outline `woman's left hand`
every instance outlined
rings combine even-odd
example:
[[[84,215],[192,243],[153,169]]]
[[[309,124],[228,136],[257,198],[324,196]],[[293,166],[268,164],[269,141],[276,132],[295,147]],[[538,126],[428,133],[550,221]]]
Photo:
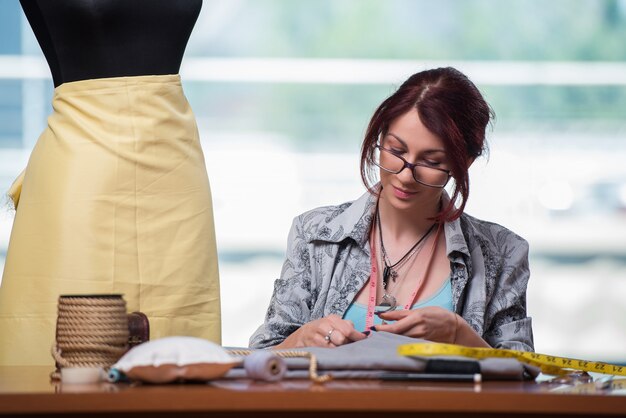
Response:
[[[386,321],[397,321],[390,324],[376,325],[376,331],[383,331],[424,339],[435,342],[446,343],[455,343],[459,321],[455,313],[440,307],[433,306],[411,310],[394,310],[379,314],[380,318]]]

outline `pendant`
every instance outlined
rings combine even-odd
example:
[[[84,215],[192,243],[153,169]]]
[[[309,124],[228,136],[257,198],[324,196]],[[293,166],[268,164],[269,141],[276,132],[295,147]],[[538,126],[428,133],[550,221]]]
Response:
[[[398,273],[389,266],[385,265],[384,269],[383,270],[383,288],[386,289],[389,278],[391,276],[393,282],[395,283],[398,276]]]
[[[388,282],[389,276],[391,273],[391,269],[389,266],[385,265],[383,272],[383,278],[382,276],[383,285],[383,289],[385,289],[386,290]]]
[[[390,311],[394,309],[397,305],[397,302],[395,297],[389,294],[385,293],[382,298],[382,301],[379,306],[379,307],[384,308],[386,309],[381,309],[377,311],[377,313],[381,313]]]

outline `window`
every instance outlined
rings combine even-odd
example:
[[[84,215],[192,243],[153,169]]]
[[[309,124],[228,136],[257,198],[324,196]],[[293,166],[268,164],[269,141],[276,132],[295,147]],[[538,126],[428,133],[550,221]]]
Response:
[[[490,157],[476,162],[471,171],[471,193],[466,212],[502,224],[529,240],[532,253],[528,308],[533,319],[537,352],[623,362],[626,343],[626,243],[626,68],[626,1],[620,0],[437,1],[324,0],[313,2],[292,2],[288,0],[204,1],[203,9],[190,40],[181,71],[186,92],[198,120],[213,193],[221,273],[224,345],[242,346],[264,316],[274,280],[280,273],[287,233],[293,217],[311,207],[353,200],[363,192],[358,173],[359,146],[369,118],[376,106],[409,74],[427,67],[453,65],[474,79],[496,112],[497,119],[489,135]],[[23,167],[50,110],[52,86],[42,55],[15,1],[0,3],[2,42],[0,54],[0,185],[4,191]],[[0,264],[7,245],[11,222],[9,211],[0,216]],[[233,157],[261,162],[255,175],[231,168]]]

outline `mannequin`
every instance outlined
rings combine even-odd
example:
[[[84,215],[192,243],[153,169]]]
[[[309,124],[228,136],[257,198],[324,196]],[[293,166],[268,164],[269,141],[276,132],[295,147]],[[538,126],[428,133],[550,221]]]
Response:
[[[68,0],[53,2],[46,0],[20,0],[22,6],[50,67],[55,88],[48,126],[37,141],[26,168],[10,189],[16,210],[0,292],[0,365],[53,365],[50,348],[54,340],[58,296],[66,294],[123,294],[129,311],[142,311],[150,318],[151,339],[174,335],[196,336],[220,343],[220,313],[218,268],[210,188],[194,115],[185,97],[178,73],[184,51],[202,4],[201,0]]]
[[[19,0],[50,67],[55,88],[65,82],[108,77],[171,74],[178,73],[187,42],[202,6],[202,0],[173,1],[169,0],[72,0],[57,2],[42,0]]]

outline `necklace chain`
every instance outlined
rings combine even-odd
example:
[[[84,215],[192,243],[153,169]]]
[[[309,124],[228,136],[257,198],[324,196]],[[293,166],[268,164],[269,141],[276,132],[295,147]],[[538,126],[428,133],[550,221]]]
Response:
[[[387,292],[387,288],[390,275],[394,283],[398,275],[397,270],[401,267],[416,253],[422,248],[419,244],[422,244],[434,228],[436,224],[433,224],[404,255],[397,262],[392,264],[387,255],[384,245],[381,223],[379,209],[377,208],[376,216],[377,220],[377,227],[378,225],[382,260],[384,265],[383,276],[383,288],[385,291],[385,295],[387,299],[391,297]]]
[[[421,242],[420,245],[415,246],[403,257],[396,263],[392,265],[392,264],[383,246],[381,244],[381,252],[384,258],[383,259],[385,266],[389,268],[389,274],[393,282],[395,282],[398,276],[398,270],[409,260],[418,252],[423,248],[424,242]]]

